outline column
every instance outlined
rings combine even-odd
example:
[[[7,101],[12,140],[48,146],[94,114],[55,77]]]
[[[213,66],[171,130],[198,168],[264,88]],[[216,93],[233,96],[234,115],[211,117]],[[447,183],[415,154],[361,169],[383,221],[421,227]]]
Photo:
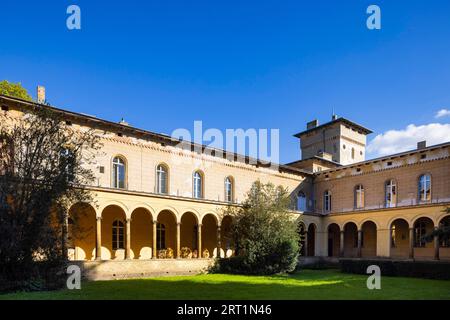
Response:
[[[176,254],[176,258],[179,259],[181,258],[181,249],[180,245],[181,237],[180,239],[181,222],[179,222],[177,223],[176,234],[176,242],[177,240],[176,246],[177,250]]]
[[[340,257],[344,257],[344,230],[343,230],[341,231],[340,232]]]
[[[97,217],[96,220],[96,260],[101,260],[101,250],[102,246],[101,241],[101,217]]]
[[[305,231],[304,236],[304,256],[307,257],[308,255],[308,231]]]
[[[434,237],[434,260],[440,260],[439,253],[439,237],[440,236],[436,235]],[[434,227],[434,231],[437,231],[439,229],[438,227]]]
[[[125,259],[129,260],[130,258],[131,260],[131,220],[132,219],[128,218],[126,220],[126,246]]]
[[[409,257],[410,259],[414,259],[414,228],[409,228]]]
[[[198,229],[197,227],[198,233],[198,258],[202,258],[202,230],[201,232],[202,228],[202,224],[198,224]]]
[[[358,258],[361,258],[362,254],[362,230],[358,230],[358,240],[357,244],[358,244],[357,254]]]
[[[219,224],[217,227],[217,258],[221,258],[221,227]]]
[[[152,227],[153,229],[153,233],[152,250],[152,258],[155,259],[157,258],[157,222],[158,224],[157,220],[154,220],[153,223]]]

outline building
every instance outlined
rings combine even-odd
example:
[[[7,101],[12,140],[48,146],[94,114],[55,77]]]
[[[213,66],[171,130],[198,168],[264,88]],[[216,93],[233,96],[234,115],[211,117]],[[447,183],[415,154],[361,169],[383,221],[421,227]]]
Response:
[[[231,218],[221,216],[221,209],[229,205],[238,205],[255,180],[282,185],[289,188],[295,207],[291,213],[298,219],[305,241],[302,255],[312,257],[370,257],[412,259],[450,259],[449,242],[424,243],[420,237],[442,224],[450,224],[450,217],[442,211],[450,204],[450,142],[428,147],[422,141],[417,149],[372,160],[365,160],[366,137],[371,131],[347,119],[334,116],[330,122],[320,125],[315,121],[308,123],[306,130],[296,135],[300,140],[302,159],[273,169],[261,165],[239,155],[219,152],[186,142],[180,148],[180,142],[168,136],[134,128],[123,121],[116,123],[89,116],[47,106],[39,105],[62,113],[73,128],[95,128],[101,137],[103,147],[91,168],[96,175],[96,184],[88,187],[95,196],[95,204],[87,206],[75,205],[70,210],[82,210],[85,214],[82,223],[90,232],[84,235],[71,235],[70,259],[80,261],[109,261],[140,262],[142,267],[132,266],[133,273],[145,274],[143,269],[184,271],[197,268],[218,255],[227,256],[234,254],[228,235]],[[35,104],[15,98],[0,96],[2,122],[11,120],[30,110]],[[107,270],[112,273],[120,270],[108,264]]]

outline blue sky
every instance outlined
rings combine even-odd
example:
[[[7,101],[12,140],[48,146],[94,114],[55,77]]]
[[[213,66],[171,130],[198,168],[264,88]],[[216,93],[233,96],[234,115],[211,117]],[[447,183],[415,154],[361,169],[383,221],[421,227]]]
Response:
[[[194,120],[202,120],[204,128],[280,128],[280,162],[290,162],[299,158],[298,140],[291,135],[304,130],[306,122],[316,118],[323,122],[330,120],[332,110],[373,130],[369,156],[375,156],[409,147],[424,136],[434,143],[450,140],[450,112],[436,119],[437,111],[450,109],[450,4],[448,0],[424,1],[370,1],[358,0],[336,1],[325,0],[307,1],[102,1],[19,1],[3,0],[0,13],[2,40],[0,44],[0,78],[22,83],[34,96],[36,84],[46,86],[48,100],[53,105],[115,121],[123,117],[134,126],[169,134],[177,128],[193,129]],[[366,8],[371,4],[378,4],[382,11],[382,30],[369,31],[366,27]],[[66,9],[72,3],[81,7],[82,30],[70,31],[66,28]]]

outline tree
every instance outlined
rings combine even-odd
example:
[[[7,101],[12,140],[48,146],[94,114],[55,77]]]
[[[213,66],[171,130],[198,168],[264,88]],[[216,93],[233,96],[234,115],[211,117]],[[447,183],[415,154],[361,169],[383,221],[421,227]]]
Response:
[[[256,274],[271,274],[294,271],[297,265],[299,250],[298,222],[294,219],[289,209],[291,202],[287,189],[280,186],[276,187],[270,183],[266,184],[256,181],[252,186],[241,207],[228,207],[223,214],[232,216],[231,237],[234,243],[236,257],[221,259],[217,262],[216,270],[220,272],[231,273]]]
[[[22,99],[29,101],[32,101],[32,97],[28,94],[27,90],[20,84],[22,83],[11,83],[6,80],[2,80],[4,81],[0,81],[0,94],[6,95]]]
[[[441,225],[438,229],[437,229],[430,233],[424,236],[424,239],[429,242],[433,241],[435,236],[438,236],[440,241],[450,240],[450,226]],[[450,214],[450,207],[448,207],[443,210],[444,213]]]
[[[0,290],[27,289],[34,283],[41,283],[41,288],[56,284],[61,277],[46,278],[50,275],[57,275],[62,269],[67,259],[66,247],[68,210],[73,203],[91,201],[91,193],[84,187],[93,181],[93,174],[89,167],[99,146],[98,139],[92,130],[84,131],[68,126],[60,114],[48,108],[37,108],[11,121],[4,115],[0,116],[0,285]],[[78,217],[71,217],[76,222]]]

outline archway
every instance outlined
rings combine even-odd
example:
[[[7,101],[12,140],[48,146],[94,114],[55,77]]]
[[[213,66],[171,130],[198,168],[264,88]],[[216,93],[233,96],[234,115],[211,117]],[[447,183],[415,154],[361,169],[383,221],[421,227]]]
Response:
[[[349,222],[345,224],[344,229],[344,257],[357,257],[358,255],[358,229],[356,224],[352,222]]]
[[[203,258],[212,258],[215,250],[217,247],[217,221],[216,217],[212,214],[206,214],[202,220],[202,244],[201,248],[202,252],[201,253]]]
[[[96,236],[96,213],[94,208],[90,205],[86,203],[77,203],[72,206],[69,211],[68,228],[68,241],[67,245],[68,249],[68,259],[80,261],[87,260],[95,260]]]
[[[427,242],[423,237],[429,234],[433,231],[434,227],[434,223],[430,218],[426,217],[420,217],[415,221],[413,225],[414,247],[414,259],[433,259],[434,255],[434,245],[433,241]]]
[[[440,248],[439,249],[439,255],[441,260],[450,260],[450,239],[444,239],[441,237],[439,241]],[[446,216],[440,220],[439,225],[440,227],[444,227],[449,228],[450,226],[450,216]]]
[[[123,209],[116,205],[110,205],[102,210],[101,232],[102,238],[101,240],[102,244],[101,256],[102,260],[116,259],[121,260],[125,259],[126,237],[126,215]]]
[[[307,239],[307,255],[310,256],[315,256],[315,243],[316,227],[314,223],[311,223],[308,228]]]
[[[338,257],[340,252],[340,228],[337,224],[333,223],[328,226],[328,256],[331,257]]]
[[[232,217],[228,215],[224,217],[223,217],[221,225],[221,247],[223,251],[222,255],[226,257],[231,257],[234,253],[234,248],[232,236],[231,232],[232,222]]]
[[[377,227],[375,223],[371,221],[368,221],[364,222],[361,228],[362,233],[361,244],[361,256],[364,257],[376,257],[377,255]]]
[[[198,257],[198,222],[197,218],[195,214],[191,212],[187,212],[182,215],[181,219],[181,223],[180,232],[181,232],[180,245],[182,253],[181,258],[192,258]],[[182,250],[187,247],[190,250]]]
[[[147,209],[143,208],[137,208],[132,212],[131,217],[131,224],[130,228],[131,232],[130,236],[131,240],[131,258],[143,260],[150,259],[152,258],[153,234],[153,218],[151,213]]]
[[[177,233],[177,219],[175,213],[169,210],[164,210],[159,213],[157,217],[156,236],[156,242],[157,258],[175,258],[177,253],[176,251],[177,247]]]
[[[390,247],[391,252],[390,256],[393,258],[409,258],[409,223],[404,219],[400,218],[393,221],[390,226],[391,233],[390,235],[391,249]]]

